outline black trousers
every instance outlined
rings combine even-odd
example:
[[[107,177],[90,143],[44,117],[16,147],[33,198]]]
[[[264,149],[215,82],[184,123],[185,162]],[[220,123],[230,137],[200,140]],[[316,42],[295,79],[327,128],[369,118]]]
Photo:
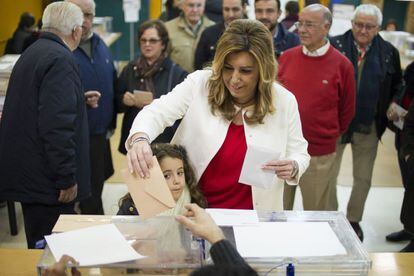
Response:
[[[399,161],[402,174],[403,184],[405,189],[404,194],[403,201],[401,209],[400,219],[403,225],[405,230],[413,234],[414,234],[414,163],[411,159],[412,164],[408,163],[404,160],[399,158]],[[414,157],[409,158],[413,159]]]
[[[74,209],[74,203],[65,204],[59,205],[50,205],[26,203],[21,203],[23,214],[25,231],[26,235],[27,244],[29,249],[34,249],[37,241],[44,239],[44,236],[51,234],[53,228],[58,219],[61,214],[75,214]]]
[[[414,234],[414,164],[413,157],[410,158],[408,163],[404,160],[399,151],[400,147],[400,133],[396,133],[396,146],[398,153],[398,159],[403,185],[405,190],[401,209],[400,218],[405,230],[413,234]]]
[[[114,172],[111,153],[109,140],[106,139],[106,135],[90,135],[90,155],[91,177],[91,197],[81,201],[80,204],[81,214],[91,214],[102,215],[104,214],[102,202],[102,192],[105,180],[109,178]]]

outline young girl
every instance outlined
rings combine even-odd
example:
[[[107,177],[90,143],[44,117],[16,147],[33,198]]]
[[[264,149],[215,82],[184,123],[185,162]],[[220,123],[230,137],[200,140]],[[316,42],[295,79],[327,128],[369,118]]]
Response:
[[[176,203],[175,207],[160,214],[161,215],[180,215],[184,210],[184,205],[191,202],[197,204],[202,207],[206,207],[206,202],[204,197],[200,191],[196,181],[195,175],[193,170],[189,163],[186,151],[182,146],[164,143],[160,143],[151,145],[153,153],[156,157],[159,163],[165,179]],[[129,193],[119,200],[119,210],[117,215],[138,215],[138,212]]]

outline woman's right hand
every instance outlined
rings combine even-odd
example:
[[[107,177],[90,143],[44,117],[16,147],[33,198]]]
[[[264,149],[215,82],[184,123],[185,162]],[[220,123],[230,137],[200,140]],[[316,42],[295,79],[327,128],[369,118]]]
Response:
[[[123,100],[122,100],[124,105],[131,107],[131,106],[135,106],[135,99],[134,94],[128,91],[127,90],[123,96]]]
[[[135,173],[143,178],[147,178],[150,176],[149,169],[153,167],[152,158],[153,154],[150,145],[149,140],[146,134],[142,133],[137,133],[131,137],[130,141],[133,143],[131,147],[129,147],[127,155],[128,168],[131,173]],[[145,137],[146,140],[142,140],[135,142],[139,137]]]

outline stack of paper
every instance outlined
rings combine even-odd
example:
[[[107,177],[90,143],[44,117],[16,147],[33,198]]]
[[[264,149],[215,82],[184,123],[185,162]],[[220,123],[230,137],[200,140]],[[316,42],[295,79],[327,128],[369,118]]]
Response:
[[[45,236],[47,243],[52,253],[56,260],[60,259],[62,255],[66,254],[74,258],[79,264],[79,266],[90,266],[107,264],[134,260],[144,258],[131,247],[114,224],[106,224],[62,233]]]
[[[327,222],[261,222],[255,226],[236,226],[233,228],[238,252],[244,257],[300,257],[346,255],[347,253],[345,249]]]

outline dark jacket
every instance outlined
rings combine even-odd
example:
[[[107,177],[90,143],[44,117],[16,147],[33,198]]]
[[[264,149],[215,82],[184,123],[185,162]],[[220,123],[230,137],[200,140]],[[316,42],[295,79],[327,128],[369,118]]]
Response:
[[[389,122],[386,116],[386,112],[389,106],[392,101],[400,101],[401,95],[402,76],[399,53],[397,49],[388,42],[384,40],[378,35],[373,39],[372,43],[377,43],[379,48],[381,77],[375,80],[370,80],[380,82],[379,98],[376,111],[375,121],[377,136],[380,139],[386,128]],[[353,35],[351,29],[345,33],[345,34],[331,38],[331,44],[346,56],[353,63],[355,74],[356,81],[358,77],[358,71],[357,58],[358,52],[354,43]],[[342,142],[349,142],[350,139],[345,137],[352,137],[352,131],[351,129],[344,135],[345,139]]]
[[[27,38],[31,36],[32,32],[23,30],[21,29],[17,29],[14,33],[12,37],[7,41],[4,54],[20,54],[23,52],[24,48],[24,42]]]
[[[127,91],[133,93],[134,90],[138,89],[138,82],[140,81],[134,68],[135,66],[135,61],[132,61],[124,68],[118,80],[117,91],[118,98],[121,111],[125,112],[122,124],[120,143],[118,149],[120,152],[126,154],[125,143],[134,119],[141,109],[134,107],[128,107],[123,104],[122,101],[123,94]],[[165,58],[164,62],[159,72],[154,75],[153,80],[155,91],[152,91],[154,99],[166,94],[172,90],[176,85],[182,82],[188,73],[176,64],[174,64],[169,58]],[[170,142],[175,132],[175,128],[168,128],[153,142]]]
[[[216,24],[205,29],[202,33],[195,52],[194,66],[195,70],[201,70],[205,64],[213,60],[216,49],[216,45],[218,41],[225,29],[224,22],[221,22]]]
[[[78,183],[78,192],[77,201],[90,195],[89,147],[86,108],[77,65],[74,60],[72,53],[59,37],[51,33],[45,32],[35,43],[22,54],[12,72],[6,96],[3,115],[0,125],[0,199],[17,201],[27,203],[58,204],[59,189],[66,189]]]
[[[128,197],[128,198],[123,199],[119,207],[119,209],[117,213],[117,215],[139,215],[139,214],[132,199],[132,197]]]
[[[402,133],[402,143],[400,155],[404,161],[405,157],[409,155],[409,157],[406,162],[407,174],[407,181],[403,183],[405,187],[405,191],[402,206],[400,217],[405,229],[410,232],[414,233],[414,105],[412,102],[408,110],[408,113],[405,118],[404,125]]]
[[[278,32],[277,36],[273,38],[273,41],[275,49],[275,56],[278,57],[285,51],[296,46],[300,45],[300,40],[298,36],[294,33],[287,31],[285,27],[280,23],[278,23]]]
[[[411,155],[407,162],[410,166],[410,168],[414,175],[414,106],[413,102],[412,102],[408,110],[408,112],[406,116],[404,121],[404,125],[402,133],[401,157],[405,158],[407,155]],[[414,183],[414,179],[412,182]]]
[[[80,69],[80,74],[84,92],[91,90],[98,90],[101,94],[97,108],[87,108],[88,118],[88,122],[90,135],[106,134],[107,130],[115,128],[116,116],[115,98],[114,89],[117,76],[112,57],[108,48],[103,41],[98,35],[94,34],[91,38],[92,58],[91,58],[79,47],[73,52]]]
[[[210,265],[204,266],[194,271],[189,275],[193,276],[204,275],[238,275],[249,276],[258,275],[256,271],[246,263],[232,243],[228,239],[223,239],[213,244],[210,249],[210,254],[213,261],[214,265]]]

